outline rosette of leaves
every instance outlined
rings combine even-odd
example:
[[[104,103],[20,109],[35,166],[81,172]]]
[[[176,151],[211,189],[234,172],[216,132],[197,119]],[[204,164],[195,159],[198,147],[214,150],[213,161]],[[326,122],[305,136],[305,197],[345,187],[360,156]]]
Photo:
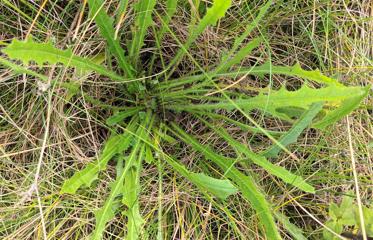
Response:
[[[61,64],[68,68],[74,68],[81,72],[89,72],[104,76],[113,81],[121,83],[129,102],[124,109],[115,112],[105,121],[112,131],[96,161],[92,162],[66,180],[61,189],[61,194],[75,194],[78,189],[91,187],[93,181],[99,179],[99,173],[105,170],[109,161],[114,158],[118,161],[115,181],[111,183],[107,198],[100,209],[95,212],[95,228],[91,235],[91,239],[101,239],[108,222],[118,214],[120,205],[126,206],[126,211],[121,213],[127,216],[126,231],[127,239],[140,239],[143,231],[145,221],[142,215],[138,198],[140,194],[140,176],[143,164],[152,164],[155,158],[159,158],[170,166],[182,177],[186,178],[198,188],[203,195],[215,197],[223,201],[231,195],[240,192],[243,199],[247,200],[255,211],[260,222],[262,234],[269,239],[281,239],[273,208],[268,198],[249,172],[242,170],[241,165],[249,163],[256,165],[290,185],[308,193],[314,193],[315,189],[300,176],[271,162],[268,158],[273,158],[288,145],[295,142],[303,130],[310,126],[321,130],[344,117],[359,105],[368,92],[369,88],[344,86],[336,80],[326,76],[317,70],[309,71],[302,69],[299,64],[292,66],[277,66],[269,62],[263,64],[257,63],[250,67],[239,67],[241,61],[264,42],[262,37],[255,38],[247,43],[249,36],[271,7],[272,1],[269,1],[261,7],[256,18],[235,41],[230,49],[221,56],[221,61],[205,70],[196,63],[201,71],[176,78],[172,78],[174,72],[183,60],[189,57],[188,51],[208,27],[212,27],[225,16],[231,5],[231,0],[214,0],[200,20],[194,19],[191,23],[189,37],[184,41],[180,41],[170,29],[169,25],[178,6],[178,0],[166,0],[165,14],[157,13],[155,0],[139,0],[133,6],[129,6],[127,1],[122,1],[118,14],[122,14],[131,7],[136,15],[132,28],[132,39],[124,46],[115,35],[114,19],[106,13],[103,0],[88,0],[89,16],[95,23],[101,36],[105,39],[109,55],[115,58],[116,65],[112,68],[107,67],[99,61],[75,55],[71,49],[62,50],[56,47],[50,42],[36,42],[30,38],[24,41],[15,39],[1,51],[9,58],[0,58],[0,64],[4,65],[16,72],[34,76],[41,81],[47,81],[47,77],[26,67],[31,60],[42,68],[45,63],[54,64]],[[295,91],[289,91],[284,88],[277,90],[267,88],[259,89],[258,96],[251,96],[220,85],[220,78],[235,78],[250,75],[258,76],[273,75],[290,76],[305,80],[304,86]],[[164,118],[168,114],[176,116],[181,114],[193,116],[213,131],[236,151],[236,157],[228,157],[217,151],[207,144],[203,144],[176,121]],[[164,145],[176,144],[177,140],[183,142],[202,155],[207,164],[214,164],[220,168],[223,178],[213,178],[209,172],[192,172],[175,157],[162,151]],[[181,46],[170,62],[161,61],[163,66],[162,74],[153,71],[153,62],[163,56],[155,53],[148,62],[143,63],[140,57],[144,44],[144,40],[152,29],[157,44],[161,45],[164,35],[169,33]],[[230,135],[223,125],[214,122],[224,122],[238,126],[243,130],[265,135],[273,141],[273,145],[264,152],[257,153],[252,151],[249,146]],[[273,132],[262,127],[247,114],[251,110],[258,110],[265,114],[292,123],[293,127],[287,132]],[[237,111],[247,118],[251,124],[247,124],[233,120],[223,114],[220,110]],[[74,83],[60,83],[60,86],[70,91],[70,97],[77,93]],[[285,217],[278,217],[289,233],[297,235]],[[94,104],[100,102],[87,94],[85,98]],[[162,24],[160,28],[155,27],[153,23],[155,18]],[[321,87],[313,88],[311,82],[317,82]],[[20,61],[22,65],[11,61]]]

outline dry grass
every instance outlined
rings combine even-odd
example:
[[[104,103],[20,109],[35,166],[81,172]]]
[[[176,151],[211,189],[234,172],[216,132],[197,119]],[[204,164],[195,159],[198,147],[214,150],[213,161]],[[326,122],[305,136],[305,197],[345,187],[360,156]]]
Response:
[[[115,168],[113,163],[95,187],[74,196],[59,195],[60,188],[73,169],[78,169],[97,157],[108,133],[102,124],[110,112],[104,108],[92,105],[81,97],[66,101],[68,93],[61,90],[44,89],[36,80],[26,76],[17,76],[5,69],[0,70],[0,239],[84,239],[91,233],[94,222],[93,211],[101,205],[107,193],[108,184],[114,177]],[[370,0],[315,1],[285,1],[278,3],[263,23],[263,28],[256,30],[266,36],[271,47],[271,60],[277,64],[291,65],[298,61],[308,68],[318,68],[330,75],[334,75],[347,85],[365,85],[373,83],[373,6]],[[315,195],[304,195],[287,187],[281,182],[259,169],[252,169],[258,181],[264,188],[277,208],[291,217],[291,221],[304,230],[309,239],[319,239],[323,228],[315,220],[326,222],[329,203],[340,201],[342,195],[355,187],[348,144],[347,121],[342,121],[325,132],[308,131],[290,149],[300,161],[294,161],[285,153],[277,160],[280,164],[299,173],[314,172],[309,180],[318,189]],[[165,239],[254,239],[258,239],[259,225],[250,206],[238,196],[231,197],[224,207],[221,203],[216,203],[220,208],[212,207],[188,181],[179,177],[166,165],[146,165],[142,176],[141,203],[148,233],[150,240],[156,235],[158,222],[154,219],[160,200],[163,204]],[[23,3],[16,1],[0,1],[0,44],[15,38],[24,38],[29,32],[41,39],[50,38],[62,47],[70,44],[78,55],[89,56],[104,51],[104,45],[95,28],[89,21],[80,4],[67,1],[46,1],[44,8],[39,5],[42,1]],[[356,161],[356,172],[361,201],[365,205],[373,206],[372,178],[373,174],[373,135],[372,112],[373,100],[370,95],[359,109],[350,116],[352,144]],[[216,62],[220,53],[231,43],[246,21],[251,19],[245,6],[260,6],[262,1],[234,1],[235,6],[225,21],[235,23],[226,28],[224,20],[217,28],[209,29],[190,52],[203,67]],[[111,104],[118,87],[94,76],[90,76],[84,79],[83,87],[98,99]],[[188,4],[185,3],[173,23],[173,28],[181,39],[187,34]],[[228,155],[230,150],[214,140],[214,136],[206,136],[192,119],[178,119],[186,123],[185,127],[197,132],[201,139],[215,145],[221,151]],[[118,239],[122,238],[125,219],[119,215],[107,228],[106,239]],[[48,73],[50,78],[62,80],[79,78],[78,73],[51,67]],[[178,150],[183,162],[192,169],[197,167],[193,164],[200,156],[185,148]],[[262,87],[268,80],[248,78],[240,82],[240,87]],[[275,77],[274,86],[286,84],[290,89],[299,87],[299,80]],[[164,58],[172,58],[176,43],[170,38],[165,41]],[[276,120],[266,119],[261,123],[274,130],[282,130],[287,128]],[[263,60],[269,53],[258,50],[242,64],[249,64],[252,59]],[[247,141],[253,141],[253,136],[235,129],[228,129],[236,136]],[[184,61],[178,73],[198,70],[192,62]],[[149,48],[145,51],[156,51],[149,36]],[[223,212],[226,207],[235,215],[229,217]],[[131,13],[124,18],[124,26],[131,20]],[[16,8],[20,9],[26,16],[16,12]],[[240,119],[241,115],[235,114],[232,118]],[[261,149],[264,145],[258,144],[253,146]],[[267,139],[258,139],[262,144]]]

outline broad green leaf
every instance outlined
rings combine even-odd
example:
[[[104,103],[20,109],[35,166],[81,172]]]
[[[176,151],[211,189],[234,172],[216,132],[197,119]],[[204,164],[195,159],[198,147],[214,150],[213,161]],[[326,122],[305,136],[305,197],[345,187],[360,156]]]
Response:
[[[327,106],[334,108],[345,108],[342,104],[351,99],[361,98],[367,94],[366,88],[358,87],[348,87],[332,85],[318,89],[314,89],[304,85],[297,91],[289,91],[283,88],[277,91],[273,90],[266,94],[261,93],[257,96],[251,98],[241,99],[236,99],[233,103],[224,99],[217,103],[195,104],[169,106],[170,109],[177,110],[182,110],[186,111],[191,110],[214,110],[221,109],[234,110],[237,106],[246,111],[254,109],[258,109],[272,115],[288,121],[292,121],[291,118],[279,110],[285,107],[293,107],[302,108],[306,110],[310,108],[313,103],[322,102]],[[329,116],[328,113],[321,121]]]
[[[229,135],[223,128],[219,128],[215,126],[200,118],[203,122],[211,128],[227,141],[236,151],[238,154],[242,154],[249,159],[254,163],[259,166],[266,170],[267,172],[276,176],[283,180],[283,181],[292,185],[302,190],[307,192],[314,193],[315,189],[310,185],[300,176],[293,174],[284,168],[273,164],[264,157],[251,151],[247,146],[236,140]]]
[[[105,170],[108,162],[114,155],[120,152],[124,151],[129,148],[132,139],[132,135],[125,133],[124,134],[116,135],[110,137],[106,143],[102,153],[99,159],[92,163],[90,163],[83,169],[77,172],[69,179],[65,181],[61,189],[61,193],[67,193],[74,194],[82,185],[89,187],[95,179],[97,179],[99,171]],[[129,130],[133,130],[136,124],[136,121],[132,121],[128,127]]]
[[[51,42],[45,43],[37,43],[30,38],[25,41],[20,41],[15,39],[5,48],[2,51],[7,54],[9,58],[22,61],[26,65],[31,61],[35,62],[40,66],[47,62],[51,64],[61,63],[67,66],[75,67],[80,70],[87,71],[94,71],[102,75],[109,77],[113,80],[118,81],[124,81],[123,77],[122,77],[111,71],[97,64],[89,59],[77,56],[72,53],[71,49],[63,50],[54,47]]]
[[[140,54],[140,50],[144,44],[144,39],[147,33],[148,28],[152,25],[153,21],[152,19],[152,15],[156,1],[157,0],[138,0],[134,7],[135,11],[135,21],[134,26],[132,31],[133,35],[133,37],[132,41],[130,45],[130,55],[134,60],[135,63],[137,63]]]
[[[336,203],[331,203],[329,207],[329,216],[334,220],[344,225],[352,226],[357,224],[357,222],[355,218],[355,205],[353,202],[353,198],[347,195],[343,197],[342,202],[339,207]]]
[[[206,175],[202,173],[194,173],[190,171],[183,165],[179,163],[171,157],[158,150],[160,149],[154,149],[163,155],[165,161],[175,169],[179,174],[187,179],[197,186],[201,191],[206,191],[223,200],[224,200],[229,196],[234,194],[237,192],[237,188],[227,179],[217,179]],[[162,138],[167,135],[163,134],[158,136]]]
[[[128,62],[125,56],[125,53],[120,44],[118,39],[115,39],[115,30],[113,26],[113,19],[105,12],[104,5],[105,0],[88,0],[90,17],[94,19],[99,29],[100,33],[105,39],[108,45],[110,52],[115,56],[118,61],[118,63],[121,68],[126,74],[130,78],[134,78],[133,68]]]
[[[190,176],[197,185],[210,192],[217,197],[224,200],[225,199],[229,196],[235,194],[237,191],[237,189],[229,180],[225,179],[223,180],[210,177],[202,173],[191,173]]]
[[[310,109],[305,112],[304,113],[293,125],[289,131],[281,137],[278,141],[281,145],[285,147],[292,143],[296,142],[300,134],[310,125],[312,121],[321,110],[323,106],[323,102],[318,102],[320,103],[315,103],[311,105]],[[270,157],[274,158],[277,157],[282,148],[277,145],[273,145],[270,149],[266,150],[262,155],[266,157]]]
[[[330,125],[338,121],[358,107],[363,100],[369,93],[371,86],[366,86],[368,87],[362,88],[363,93],[355,97],[350,98],[343,101],[338,108],[327,112],[326,116],[321,120],[312,126],[319,129],[323,129],[329,125]]]
[[[343,230],[343,226],[337,221],[333,220],[325,223],[325,225],[335,232],[335,233],[340,234],[341,234]],[[324,239],[329,240],[338,240],[341,238],[336,237],[334,234],[329,231],[325,229],[324,228],[323,235]]]
[[[193,146],[194,149],[202,153],[208,159],[209,159],[219,166],[224,172],[227,177],[233,181],[236,186],[241,192],[244,197],[251,203],[253,208],[255,209],[260,220],[262,226],[268,239],[282,239],[277,229],[275,222],[271,213],[270,207],[264,196],[256,185],[253,179],[249,176],[242,173],[234,166],[234,162],[227,158],[219,155],[214,152],[211,148],[205,145],[201,145],[198,141],[185,132],[175,124],[171,124],[174,130],[169,129],[185,142]]]

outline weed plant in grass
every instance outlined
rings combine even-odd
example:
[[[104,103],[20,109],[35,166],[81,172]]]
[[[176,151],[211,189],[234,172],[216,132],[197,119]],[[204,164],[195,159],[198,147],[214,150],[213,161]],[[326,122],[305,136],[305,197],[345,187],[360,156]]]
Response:
[[[32,4],[25,4],[22,9],[8,0],[3,3],[9,11],[15,11],[32,23],[24,39],[12,38],[10,42],[4,42],[0,63],[12,78],[24,77],[23,104],[37,94],[38,101],[28,111],[37,111],[47,101],[46,113],[38,116],[44,122],[45,128],[36,138],[12,121],[16,106],[2,107],[1,120],[4,126],[11,125],[11,131],[18,131],[40,154],[36,165],[32,166],[32,175],[24,175],[25,182],[33,182],[18,204],[22,205],[29,201],[32,205],[20,220],[6,220],[0,230],[9,238],[19,236],[10,229],[17,229],[30,238],[73,238],[86,237],[90,239],[173,239],[202,238],[220,239],[247,238],[280,239],[284,238],[305,239],[309,229],[302,229],[285,214],[263,183],[269,180],[281,185],[278,195],[296,191],[310,199],[316,193],[314,171],[309,166],[299,170],[278,164],[280,154],[288,156],[287,161],[300,161],[300,157],[288,148],[310,127],[321,133],[358,108],[369,93],[370,86],[348,86],[318,70],[306,70],[299,61],[290,65],[276,63],[268,32],[262,28],[272,12],[279,10],[284,2],[265,1],[254,12],[248,3],[235,5],[229,0],[215,0],[210,3],[171,0],[161,1],[150,0],[107,2],[100,0],[86,0],[74,21],[74,27],[64,39],[65,43],[75,40],[83,45],[93,41],[91,54],[85,54],[77,47],[69,47],[56,40],[56,36],[44,37],[34,29],[45,29],[41,13],[47,11],[43,4],[39,9]],[[219,47],[205,41],[207,52],[199,53],[200,43],[212,29],[218,34],[226,28],[235,31],[240,28],[240,35],[235,35],[214,61],[209,59],[210,52]],[[46,169],[51,152],[45,153],[46,149],[53,146],[61,146],[61,153],[73,152],[71,161],[50,170],[64,173],[47,184],[40,176]],[[183,178],[195,186],[194,191],[188,186],[183,194],[166,195],[165,189],[183,185]],[[70,136],[75,131],[80,132],[82,138],[91,139],[80,144],[92,145],[91,151],[83,152]],[[239,25],[226,19],[240,11],[248,11],[252,18]],[[188,8],[192,13],[181,29],[175,29],[175,21]],[[40,222],[39,230],[22,232],[26,222],[35,216],[40,216],[33,221]],[[291,88],[273,82],[278,77],[298,80]],[[20,142],[6,142],[1,150],[9,165],[13,161],[6,149]],[[180,198],[196,198],[196,205],[185,209]],[[204,220],[203,216],[193,216],[207,206],[207,215],[218,215],[212,220]],[[250,78],[267,84],[253,87],[242,84]],[[40,190],[50,184],[56,189],[48,195],[41,195]],[[73,3],[69,2],[57,16],[69,15]],[[241,213],[250,218],[251,226],[236,220]],[[48,140],[53,132],[59,132],[60,143],[52,143]],[[95,139],[100,132],[105,132],[101,148]],[[288,127],[275,130],[269,126],[277,122]],[[327,233],[338,237],[340,233],[326,227]],[[186,229],[183,220],[187,222],[196,229]],[[166,201],[175,201],[175,207],[171,207]],[[239,209],[246,204],[251,207],[246,210]],[[262,181],[260,175],[268,176],[268,180]],[[29,12],[36,12],[33,18],[29,18]],[[80,221],[75,221],[74,215],[80,215]],[[198,53],[206,56],[201,62]],[[17,214],[7,214],[12,218],[17,218]],[[6,185],[11,174],[3,180]],[[232,201],[243,205],[232,206]],[[87,122],[76,121],[86,117]],[[26,119],[32,122],[39,119]]]

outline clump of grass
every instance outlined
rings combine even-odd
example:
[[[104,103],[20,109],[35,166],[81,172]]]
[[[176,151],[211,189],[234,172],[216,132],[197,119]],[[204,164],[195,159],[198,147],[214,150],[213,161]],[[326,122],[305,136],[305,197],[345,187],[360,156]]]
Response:
[[[295,142],[307,127],[322,130],[341,119],[358,106],[368,93],[369,87],[348,87],[316,70],[307,72],[298,63],[276,64],[278,56],[276,50],[271,48],[271,40],[260,27],[280,5],[269,1],[261,6],[255,14],[249,11],[253,19],[245,23],[229,22],[231,12],[240,11],[231,6],[231,1],[216,0],[210,5],[194,1],[190,23],[183,26],[189,32],[180,40],[176,13],[186,8],[183,4],[170,0],[163,5],[151,0],[143,0],[133,4],[122,1],[108,8],[102,0],[88,0],[88,21],[81,23],[84,9],[75,21],[84,33],[91,31],[90,26],[94,21],[101,37],[106,42],[105,49],[93,47],[92,54],[80,56],[78,47],[65,50],[50,41],[46,43],[29,38],[24,41],[13,39],[2,51],[6,55],[0,59],[0,63],[17,74],[32,80],[25,82],[24,95],[8,105],[2,120],[20,132],[32,147],[39,146],[31,136],[42,142],[36,165],[30,166],[29,176],[21,176],[30,187],[15,206],[31,201],[30,206],[20,219],[7,221],[3,228],[8,237],[26,236],[89,237],[93,239],[125,237],[129,239],[160,238],[209,238],[257,236],[265,236],[270,239],[279,239],[287,235],[300,239],[305,238],[302,232],[275,206],[279,203],[264,193],[275,183],[283,188],[270,191],[279,194],[297,191],[312,197],[316,189],[305,179],[313,174],[313,166],[303,165],[300,170],[274,164],[270,159],[285,153],[296,162],[301,158],[286,148]],[[212,48],[204,38],[211,30],[234,29],[240,27],[244,30],[237,36],[227,36],[233,39],[223,52],[218,51],[215,59],[205,58],[195,52],[199,48]],[[120,30],[127,12],[133,13],[131,34],[121,39]],[[280,76],[298,79],[291,92],[284,87],[274,88]],[[250,77],[259,81],[267,81],[265,86],[239,86]],[[43,123],[29,120],[20,126],[12,120],[21,116],[36,119],[43,118]],[[15,106],[24,109],[24,105],[31,103],[33,111],[9,114]],[[21,149],[14,138],[6,141],[6,149]],[[31,231],[22,223],[41,222],[37,232]],[[164,53],[168,46],[164,43],[173,44],[179,49],[171,54]],[[265,127],[279,122],[287,126],[275,130]],[[57,143],[47,143],[53,131]],[[12,164],[11,156],[3,150],[7,163]],[[68,153],[61,156],[53,154],[54,149]],[[37,110],[46,102],[45,114]],[[23,11],[8,3],[9,10]],[[39,10],[31,7],[38,17],[43,18]],[[261,180],[260,176],[271,176],[271,181]],[[250,224],[243,224],[238,218],[247,220],[248,215]],[[106,12],[117,9],[113,18]],[[88,42],[83,34],[78,42]],[[44,169],[41,178],[41,166],[47,166],[50,170]],[[53,222],[46,221],[50,215],[55,217]],[[198,191],[189,191],[191,183]],[[49,172],[53,173],[53,178],[44,177]],[[189,231],[188,226],[202,226]],[[73,221],[77,214],[82,221]],[[77,138],[70,138],[71,130]],[[64,174],[54,174],[62,169]],[[6,181],[5,186],[15,186]],[[235,200],[243,203],[235,206]],[[253,151],[251,147],[264,150]],[[28,68],[31,61],[36,64]],[[173,192],[170,196],[162,192]],[[259,29],[256,36],[253,29]]]

